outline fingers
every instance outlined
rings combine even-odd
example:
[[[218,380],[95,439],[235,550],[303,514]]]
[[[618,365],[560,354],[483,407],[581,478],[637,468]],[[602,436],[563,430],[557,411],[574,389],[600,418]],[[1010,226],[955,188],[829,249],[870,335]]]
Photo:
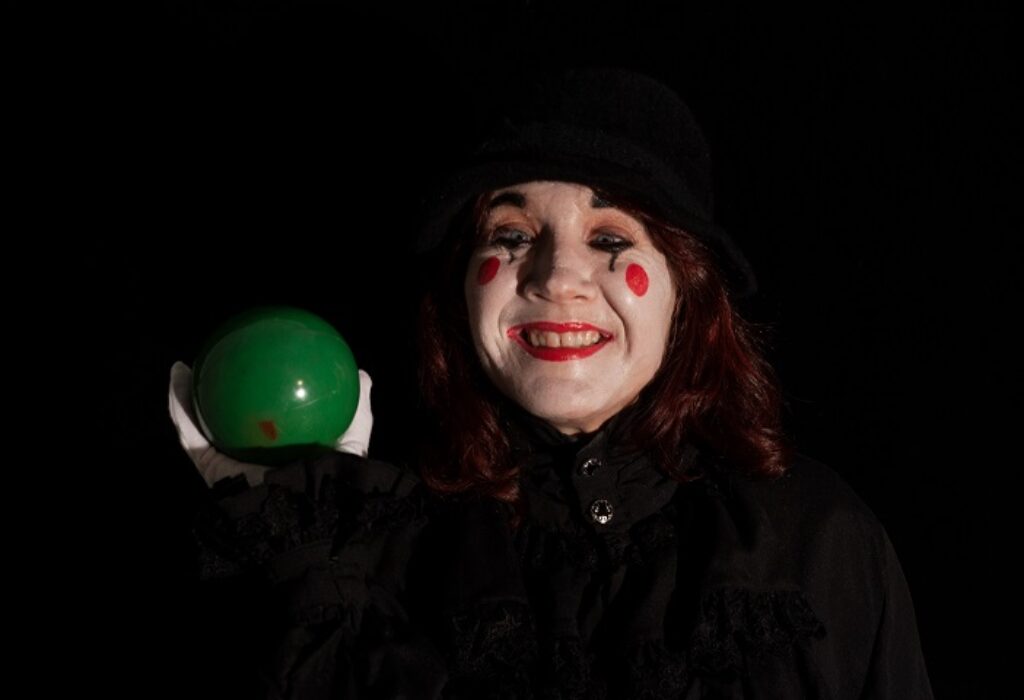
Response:
[[[239,474],[244,474],[250,486],[256,486],[262,483],[268,467],[234,460],[221,453],[212,446],[200,429],[192,405],[192,372],[189,366],[179,361],[171,367],[168,403],[170,417],[177,430],[180,444],[194,464],[208,486],[212,487],[219,480]]]
[[[356,412],[351,423],[346,431],[335,443],[335,450],[365,457],[368,453],[368,447],[372,430],[373,420],[371,406],[370,393],[372,386],[372,379],[365,370],[358,370],[360,381],[360,394]]]
[[[191,396],[191,388],[192,372],[190,366],[181,361],[176,361],[172,366],[170,375],[171,379],[171,385],[180,396],[182,392],[186,392]]]
[[[372,386],[372,378],[365,370],[359,369],[358,373],[360,381],[360,392],[359,403],[357,409],[357,414],[361,409],[370,410],[370,393]]]
[[[183,448],[192,456],[194,452],[204,450],[209,447],[209,443],[199,428],[192,406],[192,373],[188,365],[181,362],[175,362],[171,369],[168,402],[169,413],[172,421],[177,429],[179,440]]]

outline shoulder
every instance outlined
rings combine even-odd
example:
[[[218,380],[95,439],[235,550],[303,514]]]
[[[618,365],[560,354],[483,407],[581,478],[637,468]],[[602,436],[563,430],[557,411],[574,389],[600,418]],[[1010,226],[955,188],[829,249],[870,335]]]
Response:
[[[796,455],[787,474],[773,481],[739,481],[738,488],[764,517],[774,540],[766,550],[765,565],[800,588],[827,633],[827,639],[816,653],[816,662],[827,678],[836,679],[837,689],[854,682],[860,688],[866,682],[894,688],[905,686],[915,690],[885,691],[886,697],[929,697],[927,674],[921,661],[912,601],[898,559],[884,525],[869,506],[833,468],[804,455]],[[905,667],[889,675],[883,667],[873,671],[878,654],[904,658]]]
[[[796,454],[784,476],[773,479],[754,479],[738,478],[733,481],[734,487],[747,492],[767,509],[774,520],[799,526],[825,525],[830,523],[874,529],[880,528],[880,522],[870,507],[839,473],[829,466],[803,454]]]
[[[839,473],[828,465],[802,454],[797,454],[785,475],[774,479],[731,478],[728,483],[737,508],[749,518],[762,522],[773,535],[774,549],[780,556],[794,562],[808,575],[815,567],[825,566],[833,570],[860,571],[859,575],[881,576],[886,549],[887,536],[884,526],[870,507]]]

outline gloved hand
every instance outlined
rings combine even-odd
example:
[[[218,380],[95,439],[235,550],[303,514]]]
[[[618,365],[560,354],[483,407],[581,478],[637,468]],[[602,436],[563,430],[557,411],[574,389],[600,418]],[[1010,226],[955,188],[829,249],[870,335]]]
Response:
[[[192,408],[192,369],[179,360],[171,367],[169,393],[169,411],[171,419],[177,430],[180,443],[210,487],[221,479],[243,473],[251,487],[261,484],[269,467],[237,461],[217,451],[209,442],[198,427],[198,421]],[[373,418],[370,403],[370,392],[372,381],[368,373],[360,369],[358,373],[360,381],[360,394],[357,409],[350,426],[335,444],[335,450],[366,457],[373,423]]]

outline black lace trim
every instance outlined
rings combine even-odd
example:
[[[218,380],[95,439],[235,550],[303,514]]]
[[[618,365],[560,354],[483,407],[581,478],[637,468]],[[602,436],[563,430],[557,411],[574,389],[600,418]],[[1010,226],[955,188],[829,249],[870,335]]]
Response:
[[[288,552],[317,543],[325,543],[332,554],[342,547],[357,531],[387,531],[402,527],[425,517],[426,502],[419,487],[406,498],[397,498],[387,493],[368,494],[339,482],[330,475],[324,477],[315,495],[276,485],[268,486],[266,496],[251,512],[232,518],[213,502],[198,513],[193,529],[193,535],[199,546],[199,576],[204,579],[235,575],[261,566]]]
[[[540,700],[600,700],[614,695],[646,700],[678,697],[685,693],[695,675],[730,677],[744,676],[770,656],[781,654],[803,639],[824,636],[825,630],[800,591],[755,592],[743,589],[719,589],[704,597],[700,617],[686,650],[671,650],[662,639],[646,640],[629,649],[616,669],[616,659],[601,660],[584,648],[579,637],[560,637],[537,642],[532,614],[525,603],[483,603],[450,618],[450,679],[445,696],[449,698],[536,698]],[[594,672],[601,667],[606,675]]]
[[[540,681],[541,690],[538,695],[545,700],[603,700],[608,697],[607,686],[595,677],[593,670],[598,667],[598,660],[595,654],[584,649],[581,640],[577,637],[560,637],[545,641]]]
[[[571,637],[545,638],[539,643],[532,614],[526,603],[504,601],[482,603],[451,617],[449,624],[449,681],[445,688],[445,698],[491,698],[533,700],[605,700],[608,691],[592,674],[598,663],[596,656],[584,649],[580,639]]]
[[[513,601],[478,603],[474,608],[450,616],[447,629],[449,680],[445,687],[445,698],[470,698],[517,699],[528,700],[535,697],[532,684],[537,660],[537,646],[532,613],[526,603]]]
[[[627,656],[626,682],[628,697],[638,700],[657,700],[682,697],[691,683],[691,671],[687,653],[669,650],[661,640],[650,640],[635,646]]]
[[[647,640],[634,647],[627,656],[627,696],[640,700],[653,700],[678,697],[685,693],[695,675],[730,678],[749,675],[753,668],[763,663],[770,657],[780,655],[802,640],[822,637],[826,632],[800,591],[757,592],[741,589],[721,589],[708,594],[702,601],[700,617],[687,650],[671,650],[660,640]]]
[[[706,673],[718,674],[736,672],[746,676],[750,666],[758,663],[768,656],[776,655],[803,639],[824,637],[825,628],[814,613],[803,593],[799,591],[780,591],[758,592],[742,589],[723,588],[713,591],[703,598],[698,622],[691,639],[692,660],[694,668]]]

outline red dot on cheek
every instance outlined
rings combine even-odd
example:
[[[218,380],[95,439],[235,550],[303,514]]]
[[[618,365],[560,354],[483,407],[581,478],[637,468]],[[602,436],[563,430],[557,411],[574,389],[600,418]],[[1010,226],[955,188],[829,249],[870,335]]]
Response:
[[[480,266],[478,270],[478,284],[484,285],[490,282],[496,275],[500,266],[500,262],[497,256],[492,256],[484,261]]]
[[[627,267],[625,275],[627,283],[630,289],[638,296],[642,296],[647,292],[649,285],[649,279],[645,270],[639,264],[631,264]]]

